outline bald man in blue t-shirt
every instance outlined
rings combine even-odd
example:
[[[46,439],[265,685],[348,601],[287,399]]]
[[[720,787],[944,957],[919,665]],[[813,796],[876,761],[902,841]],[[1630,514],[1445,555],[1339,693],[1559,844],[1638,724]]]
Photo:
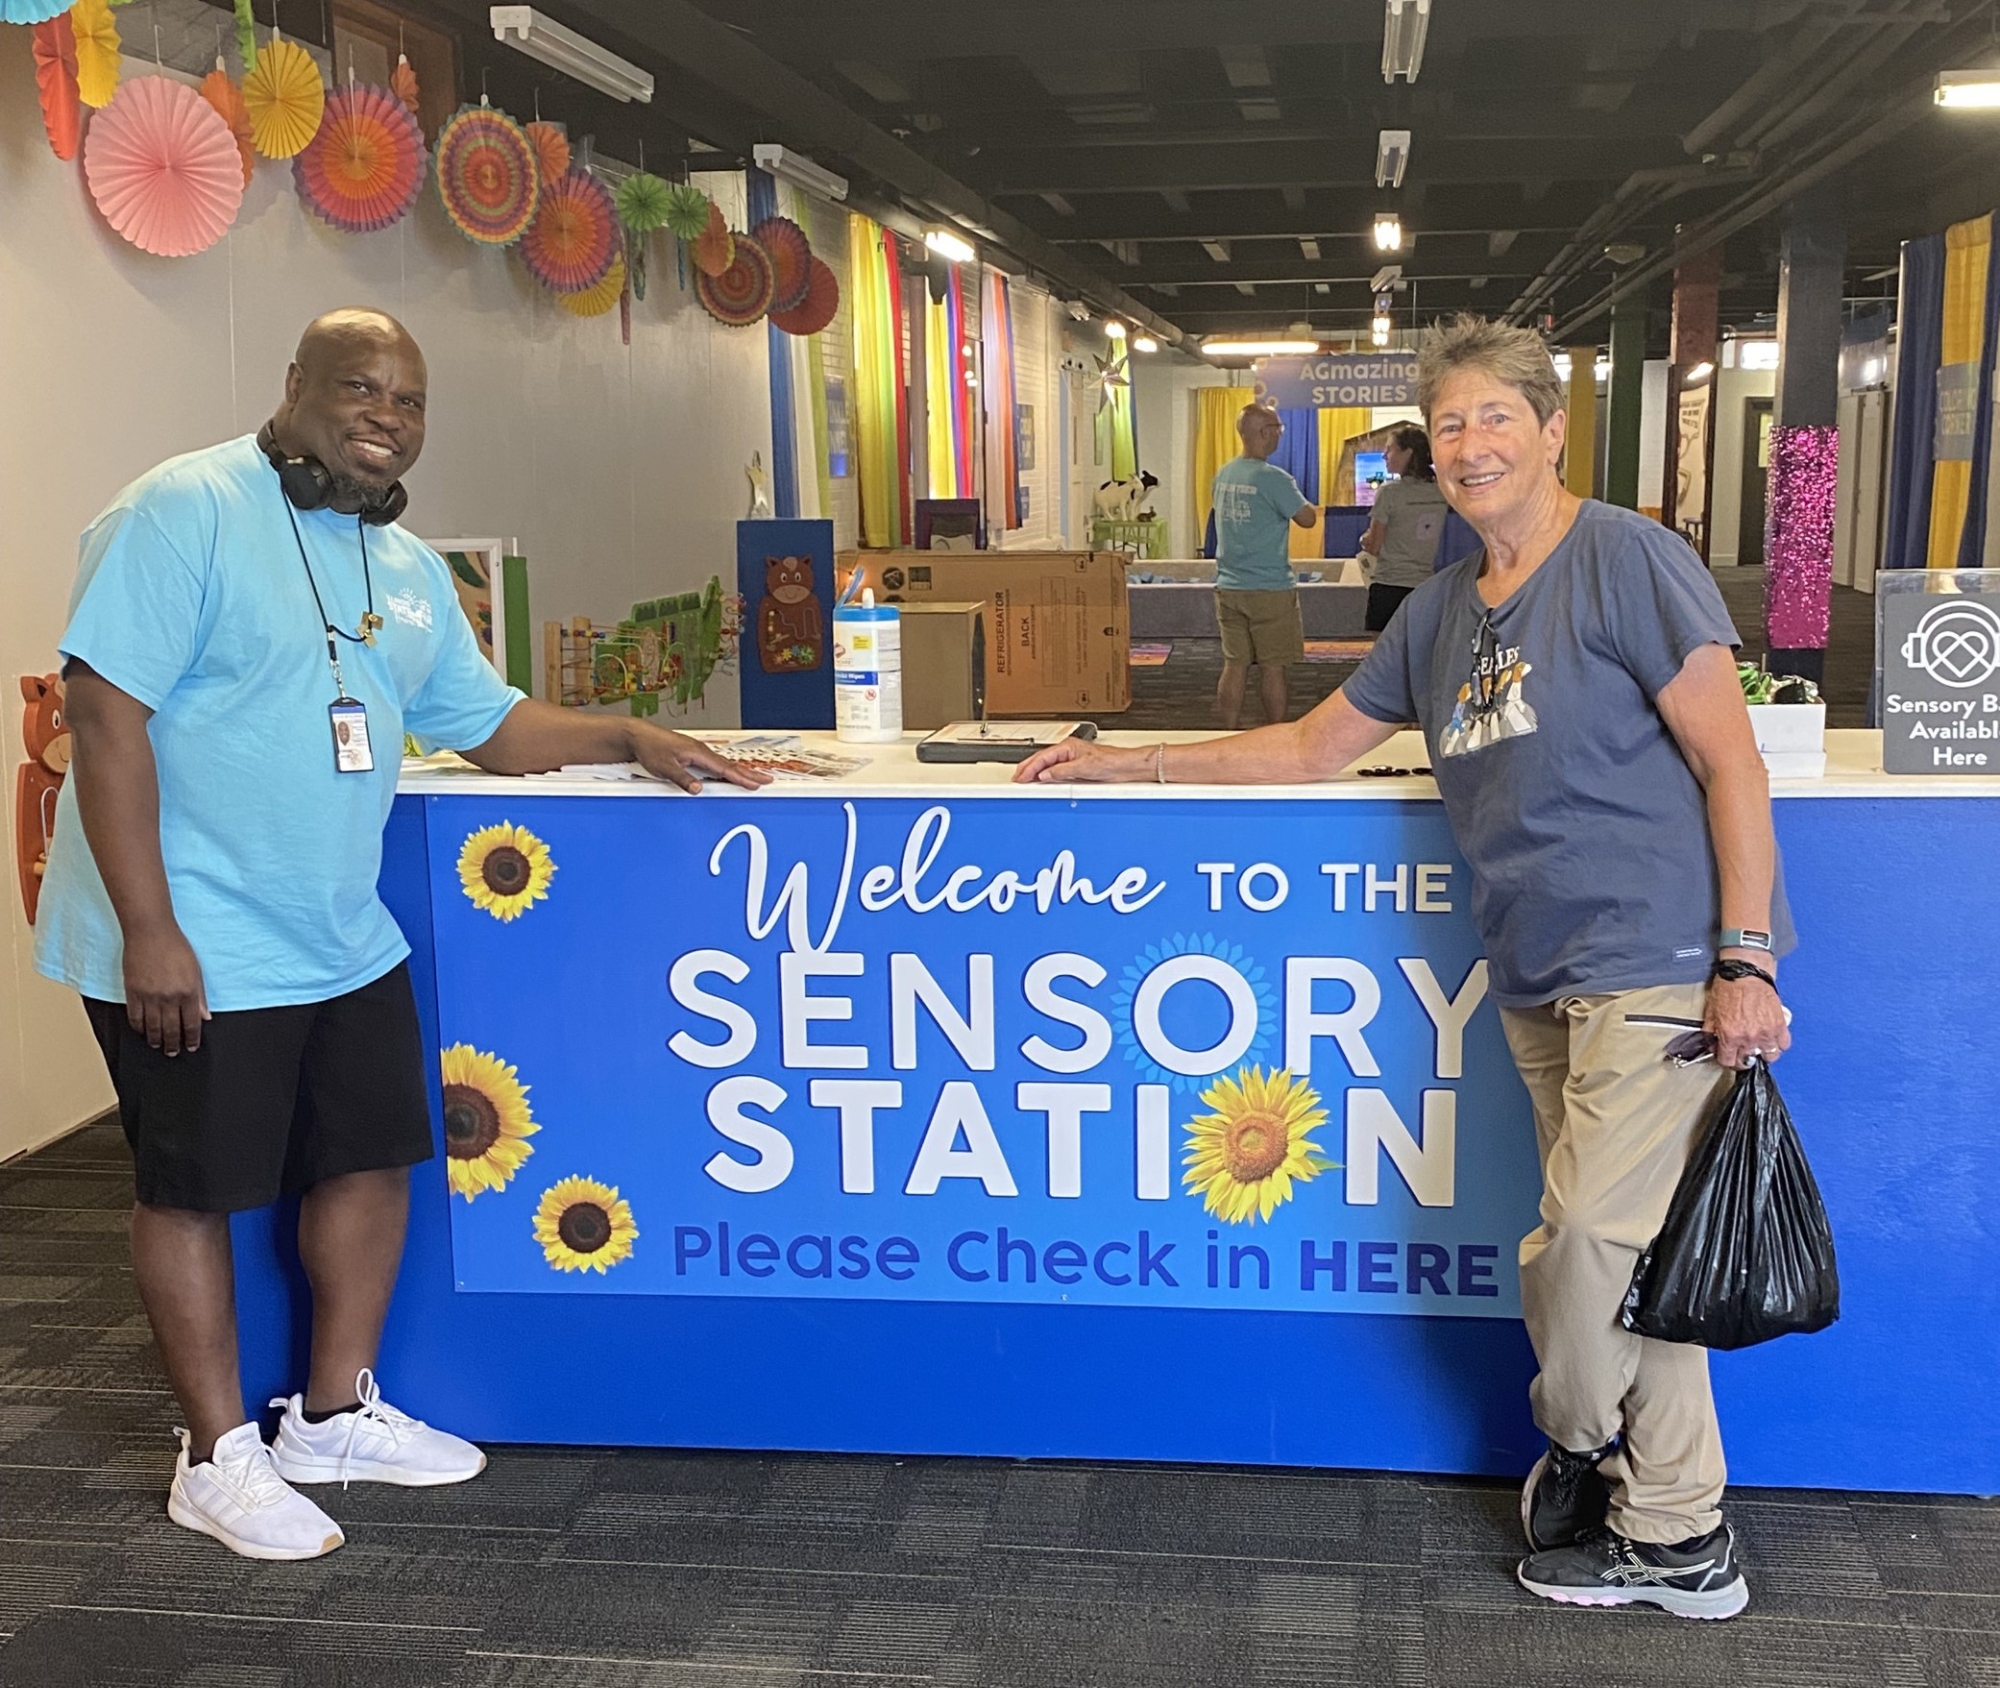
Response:
[[[1259,690],[1268,722],[1284,722],[1288,713],[1286,664],[1304,659],[1303,633],[1294,575],[1289,560],[1289,525],[1310,529],[1318,523],[1318,509],[1306,500],[1291,475],[1268,461],[1282,439],[1284,424],[1274,409],[1253,402],[1237,419],[1243,452],[1219,469],[1213,487],[1217,566],[1217,616],[1225,660],[1216,698],[1222,726],[1231,732],[1239,727],[1250,665],[1259,668]]]

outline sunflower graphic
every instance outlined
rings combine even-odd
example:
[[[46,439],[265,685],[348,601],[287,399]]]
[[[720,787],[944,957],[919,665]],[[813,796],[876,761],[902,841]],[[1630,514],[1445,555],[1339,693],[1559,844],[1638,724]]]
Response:
[[[1215,1082],[1200,1098],[1214,1111],[1189,1122],[1183,1186],[1202,1195],[1207,1212],[1232,1225],[1270,1219],[1276,1208],[1292,1198],[1295,1186],[1338,1164],[1325,1160],[1307,1134],[1328,1121],[1313,1088],[1284,1069],[1267,1073],[1253,1064]]]
[[[601,1275],[630,1256],[638,1232],[629,1204],[619,1197],[618,1190],[586,1177],[573,1176],[560,1180],[542,1195],[534,1221],[534,1233],[552,1269],[567,1272],[596,1271]]]
[[[527,1104],[527,1087],[520,1083],[515,1069],[494,1056],[461,1042],[442,1051],[443,1113],[448,1175],[451,1189],[469,1201],[484,1190],[502,1190],[534,1150],[526,1139],[539,1131]]]
[[[465,842],[458,857],[458,870],[465,893],[477,907],[508,923],[527,911],[534,901],[545,898],[556,867],[546,844],[526,828],[505,821],[473,832]]]

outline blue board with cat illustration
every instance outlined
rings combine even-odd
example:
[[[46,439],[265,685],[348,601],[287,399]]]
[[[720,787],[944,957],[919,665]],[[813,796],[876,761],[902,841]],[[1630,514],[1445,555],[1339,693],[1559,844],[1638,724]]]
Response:
[[[759,519],[737,523],[737,589],[745,604],[740,662],[741,720],[746,728],[831,729],[835,723],[830,610],[837,594],[834,578],[832,522],[822,519]]]

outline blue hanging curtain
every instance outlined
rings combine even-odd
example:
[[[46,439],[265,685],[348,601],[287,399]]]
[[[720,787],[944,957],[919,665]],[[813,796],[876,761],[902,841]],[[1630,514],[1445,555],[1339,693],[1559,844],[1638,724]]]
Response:
[[[774,515],[781,519],[797,519],[799,512],[798,471],[796,447],[796,423],[789,337],[779,328],[767,323],[771,434],[770,467]],[[748,222],[752,228],[769,218],[779,215],[774,177],[754,165],[746,170]]]
[[[1993,409],[1996,333],[2000,333],[2000,265],[1989,256],[1972,454],[1970,495],[1962,528],[1957,563],[1958,569],[1977,569],[1983,566],[1988,520],[1987,483],[1993,440]],[[2000,229],[2000,215],[1996,215],[1995,226]]]
[[[1923,568],[1927,563],[1933,480],[1933,452],[1938,372],[1941,358],[1946,239],[1940,234],[1903,243],[1900,290],[1898,367],[1884,564],[1888,568]]]
[[[1281,408],[1278,413],[1284,425],[1284,432],[1278,448],[1269,461],[1290,473],[1308,502],[1314,505],[1320,505],[1320,468],[1319,411],[1315,408]]]

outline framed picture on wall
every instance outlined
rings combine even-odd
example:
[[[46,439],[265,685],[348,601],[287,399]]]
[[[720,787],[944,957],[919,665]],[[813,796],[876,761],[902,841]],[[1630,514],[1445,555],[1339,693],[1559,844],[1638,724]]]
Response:
[[[505,562],[510,547],[499,538],[446,538],[425,540],[442,557],[452,578],[459,607],[470,623],[484,655],[505,678],[509,676],[507,599]]]
[[[1036,468],[1036,439],[1034,406],[1022,403],[1016,403],[1016,448],[1017,466],[1020,471],[1028,473]]]

